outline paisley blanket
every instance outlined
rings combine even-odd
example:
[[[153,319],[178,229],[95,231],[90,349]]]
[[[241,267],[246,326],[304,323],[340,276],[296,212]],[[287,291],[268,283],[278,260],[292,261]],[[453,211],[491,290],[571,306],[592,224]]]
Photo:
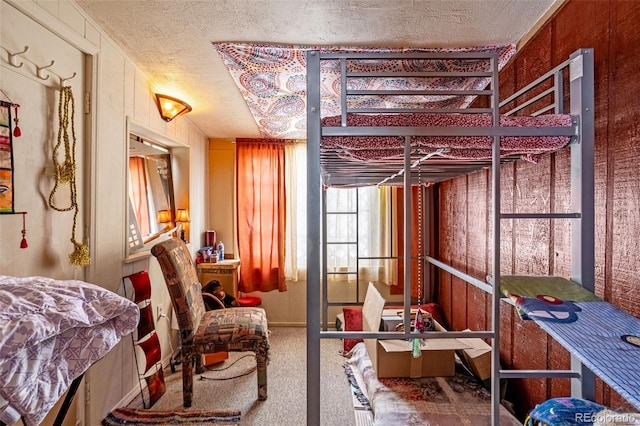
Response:
[[[113,348],[121,338],[134,330],[139,320],[139,309],[134,303],[104,288],[78,280],[59,280],[43,277],[14,277],[0,275],[0,396],[10,404],[4,408],[4,412],[18,413],[28,426],[39,424],[75,379]]]
[[[373,161],[404,161],[404,136],[323,136],[321,150],[326,151],[334,151],[343,159],[368,162]],[[357,114],[347,114],[347,126],[372,127],[399,127],[404,126],[427,127],[491,127],[493,118],[488,114],[403,114],[396,113],[375,115]],[[413,155],[421,156],[436,154],[440,157],[454,159],[491,159],[493,138],[478,136],[412,136],[411,141]],[[526,137],[506,136],[501,138],[501,156],[518,156],[526,161],[537,162],[542,154],[562,148],[570,142],[570,136],[532,136]],[[504,116],[500,117],[500,127],[570,127],[572,123],[571,115],[553,114],[546,114],[535,117]],[[341,127],[341,115],[322,118],[322,126]]]
[[[253,115],[263,138],[306,139],[306,86],[307,68],[306,53],[310,50],[318,50],[323,53],[349,52],[362,53],[474,52],[495,52],[498,56],[498,65],[500,69],[506,64],[516,51],[515,45],[478,46],[463,48],[382,48],[334,46],[287,45],[244,43],[213,43],[214,47],[228,69]],[[486,64],[478,60],[463,59],[451,60],[408,60],[391,61],[367,59],[359,61],[349,61],[349,71],[360,72],[375,71],[380,73],[393,72],[398,74],[393,80],[367,77],[349,79],[349,89],[444,90],[483,90],[490,82],[490,77],[446,77],[426,79],[406,76],[415,72],[438,71],[458,71],[469,72],[488,71]],[[321,71],[322,117],[340,114],[340,62],[336,60],[323,63]],[[411,106],[407,96],[378,96],[364,95],[350,97],[353,101],[352,108],[383,107],[402,107],[407,108]],[[440,108],[466,108],[476,96],[446,96],[438,95],[421,97],[415,100],[423,107]]]

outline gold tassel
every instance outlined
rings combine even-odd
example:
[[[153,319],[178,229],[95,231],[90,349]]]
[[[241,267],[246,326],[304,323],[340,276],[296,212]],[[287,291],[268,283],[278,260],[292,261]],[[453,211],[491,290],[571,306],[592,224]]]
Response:
[[[69,256],[69,260],[71,264],[78,266],[87,266],[91,264],[90,254],[89,253],[89,249],[87,245],[72,240],[74,246],[74,250]]]
[[[75,154],[77,141],[74,128],[75,110],[75,106],[72,91],[70,85],[62,88],[59,101],[59,128],[57,142],[53,150],[53,158],[55,177],[55,184],[49,196],[49,206],[55,210],[63,212],[74,210],[71,241],[74,246],[74,250],[69,256],[69,260],[72,265],[81,266],[87,266],[91,264],[89,249],[87,245],[80,243],[76,241],[76,231],[79,209],[77,197],[76,178],[76,165]],[[66,207],[60,207],[55,204],[55,196],[60,184],[68,184],[70,192],[70,204]],[[64,143],[65,160],[61,163],[58,163],[57,153]],[[72,145],[67,128],[70,123]]]

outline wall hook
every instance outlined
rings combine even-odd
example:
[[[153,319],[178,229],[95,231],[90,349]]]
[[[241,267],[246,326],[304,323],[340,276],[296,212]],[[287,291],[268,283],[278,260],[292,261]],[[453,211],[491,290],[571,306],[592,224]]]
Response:
[[[60,82],[61,86],[62,86],[64,82],[73,79],[76,75],[78,73],[74,72],[73,73],[70,77],[64,78],[60,77]]]
[[[42,73],[42,70],[49,68],[54,65],[55,61],[53,59],[50,64],[45,66],[40,67],[36,65],[36,71],[37,77],[43,80],[47,80],[50,76],[48,73],[45,77]]]
[[[19,68],[23,66],[23,62],[17,63],[16,64],[15,57],[17,56],[25,53],[29,50],[29,46],[25,46],[23,51],[14,53],[8,52],[8,60],[9,64],[17,68]]]

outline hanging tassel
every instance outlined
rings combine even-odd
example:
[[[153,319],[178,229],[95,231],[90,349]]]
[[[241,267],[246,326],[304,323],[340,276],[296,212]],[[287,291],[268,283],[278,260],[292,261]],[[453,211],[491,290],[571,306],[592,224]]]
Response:
[[[89,249],[87,245],[72,240],[74,247],[74,251],[69,256],[69,260],[71,264],[78,266],[87,266],[91,264],[90,254],[89,253]]]
[[[23,220],[23,228],[21,232],[22,234],[22,239],[20,244],[20,248],[23,249],[27,248],[28,246],[28,244],[26,238],[26,220],[25,215],[26,217],[26,212],[22,212]]]
[[[18,109],[21,105],[13,103],[13,107],[14,105],[15,116],[13,120],[15,124],[13,134],[14,137],[20,137],[21,135],[21,130],[19,126]]]
[[[415,317],[414,324],[414,330],[413,328],[414,333],[422,333],[424,330],[424,319],[420,307],[418,307]],[[422,353],[421,350],[421,338],[413,338],[413,342],[412,353],[413,357],[416,358],[420,357]]]
[[[424,319],[423,314],[419,306],[416,313],[415,323],[414,327],[416,332],[421,333],[425,330],[425,323]]]
[[[66,86],[61,89],[58,109],[59,125],[57,141],[52,152],[52,156],[55,170],[55,184],[49,196],[49,206],[57,211],[63,212],[74,210],[71,241],[74,247],[73,251],[69,256],[70,264],[78,266],[87,266],[91,264],[89,249],[87,245],[76,241],[76,231],[79,208],[77,198],[76,177],[76,163],[75,156],[77,141],[74,127],[75,113],[75,105],[71,87]],[[66,207],[58,207],[55,202],[55,195],[61,184],[69,184],[70,198],[70,205]],[[63,163],[58,162],[58,151],[64,142],[65,158]],[[71,136],[68,129],[69,124],[71,128]]]
[[[18,116],[18,109],[20,105],[14,102],[4,90],[0,88],[0,94],[1,92],[4,96],[11,104],[14,108],[15,113],[15,117],[13,119],[15,125],[13,133],[14,138],[15,137],[20,137],[21,135],[21,130],[18,125],[19,121]]]

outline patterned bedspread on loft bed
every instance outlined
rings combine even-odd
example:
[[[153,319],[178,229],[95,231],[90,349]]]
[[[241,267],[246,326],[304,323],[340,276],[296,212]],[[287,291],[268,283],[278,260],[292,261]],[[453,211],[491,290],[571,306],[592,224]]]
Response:
[[[403,160],[405,138],[397,136],[325,136],[322,140],[322,149],[336,151],[341,158],[356,161],[370,161]],[[347,114],[347,126],[396,127],[404,126],[419,127],[491,127],[492,117],[488,114],[467,115],[463,114],[403,114],[381,115]],[[492,138],[479,136],[411,136],[412,155],[422,156],[437,153],[441,158],[458,159],[490,159],[492,154]],[[539,155],[564,147],[570,140],[570,136],[532,136],[528,137],[506,136],[501,138],[501,156],[519,156],[523,159],[536,162]],[[500,125],[504,127],[568,127],[572,125],[572,117],[566,114],[550,114],[533,117],[525,116],[504,116],[500,118]],[[341,116],[333,116],[322,119],[322,126],[340,126]]]
[[[345,53],[321,56],[319,68],[315,63],[310,69],[309,77],[313,84],[320,80],[320,164],[323,183],[327,186],[342,187],[376,185],[402,185],[405,162],[405,148],[414,175],[420,174],[422,180],[417,183],[414,177],[411,184],[425,184],[438,182],[491,167],[493,136],[500,136],[500,161],[526,160],[537,163],[542,155],[566,147],[577,135],[578,120],[563,111],[562,100],[565,94],[562,86],[550,80],[550,74],[506,99],[498,107],[493,98],[499,90],[491,90],[491,85],[498,82],[497,72],[504,62],[490,58],[489,52],[478,52],[476,56],[451,53],[447,56],[435,54],[416,57],[411,54],[402,58],[370,55],[365,58]],[[344,63],[341,76],[340,109],[337,114],[326,114],[325,98],[334,99],[323,89],[323,61],[330,61],[337,57]],[[381,71],[377,69],[360,70],[361,63],[368,60],[376,63],[387,60],[394,63],[417,62],[420,66]],[[425,80],[424,85],[398,84],[398,79]],[[317,109],[318,100],[309,100],[312,112]],[[469,80],[475,81],[474,90],[469,90]],[[498,67],[491,67],[492,61],[498,62]],[[494,114],[499,115],[494,126]]]
[[[126,335],[134,331],[139,319],[139,309],[134,303],[104,288],[78,280],[59,280],[43,277],[13,277],[0,275],[0,414],[4,423],[12,423],[21,415],[27,426],[40,424],[46,415],[69,387],[72,381],[81,375],[93,364],[106,354]]]

